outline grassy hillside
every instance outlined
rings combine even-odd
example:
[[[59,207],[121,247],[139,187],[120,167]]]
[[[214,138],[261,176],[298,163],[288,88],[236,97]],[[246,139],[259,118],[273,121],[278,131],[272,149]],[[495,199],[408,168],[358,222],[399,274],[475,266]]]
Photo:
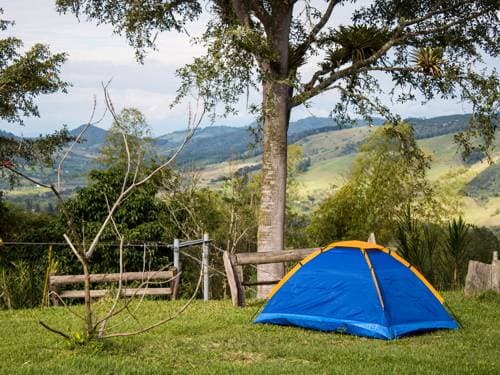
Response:
[[[355,153],[349,153],[345,154],[345,150],[351,150],[358,146],[370,134],[371,128],[361,128],[357,129],[350,129],[332,133],[331,132],[307,138],[298,143],[302,146],[305,155],[311,157],[312,164],[309,170],[300,176],[299,180],[303,183],[306,191],[314,190],[319,186],[329,186],[328,180],[335,184],[343,180],[348,176]],[[453,140],[453,134],[447,134],[417,141],[423,150],[433,158],[432,167],[429,173],[430,179],[436,179],[456,168],[464,168],[473,172],[471,178],[489,166],[486,162],[478,162],[471,164],[464,163]],[[496,159],[500,154],[500,140],[497,136],[496,145],[496,151],[492,154]]]
[[[259,306],[255,305],[244,308],[233,308],[228,301],[197,301],[178,319],[144,335],[109,341],[103,346],[69,348],[54,335],[45,331],[37,322],[41,319],[51,324],[76,330],[70,319],[71,315],[60,308],[37,310],[0,311],[1,340],[0,345],[0,374],[102,374],[117,373],[138,374],[151,373],[212,374],[350,374],[364,373],[393,374],[500,373],[498,350],[500,346],[500,327],[497,323],[500,300],[498,295],[486,295],[481,298],[464,298],[461,292],[444,294],[448,303],[463,323],[463,328],[456,331],[440,331],[388,341],[363,338],[335,333],[325,333],[289,327],[251,324]],[[167,316],[180,307],[183,301],[145,301],[141,320],[152,322],[163,316]],[[129,330],[134,323],[131,319],[121,327]]]
[[[418,142],[424,151],[432,157],[431,169],[428,176],[433,180],[444,177],[458,185],[463,185],[464,203],[463,209],[466,219],[477,225],[500,226],[500,164],[489,165],[486,161],[481,162],[474,159],[464,162],[453,139],[453,134],[446,134],[428,138],[419,139]],[[311,165],[308,170],[298,175],[297,179],[303,196],[312,196],[320,200],[325,197],[332,187],[340,186],[345,182],[349,175],[356,152],[361,142],[375,129],[369,126],[325,132],[306,137],[297,142],[302,148],[304,156],[311,158]],[[259,157],[211,165],[200,171],[201,178],[210,185],[215,186],[211,181],[219,181],[221,176],[227,176],[241,168],[259,163]],[[494,161],[500,161],[500,132],[496,133],[495,148],[492,154]],[[443,132],[442,127],[421,132],[421,134],[431,134]]]
[[[218,163],[236,159],[252,157],[261,153],[260,147],[251,147],[255,142],[255,138],[249,128],[256,129],[256,123],[243,127],[219,126],[215,125],[198,129],[195,135],[180,154],[177,159],[177,165],[202,167],[209,164]],[[74,170],[73,179],[86,172],[91,162],[98,154],[106,137],[107,131],[95,126],[90,126],[84,136],[85,140],[76,146],[73,154],[67,164],[68,170]],[[408,119],[415,127],[417,138],[425,138],[442,134],[459,131],[466,127],[469,115],[454,115],[427,119]],[[339,130],[335,121],[331,118],[309,117],[290,123],[288,133],[289,143],[299,142],[307,137]],[[157,152],[161,155],[168,156],[183,140],[185,135],[183,131],[177,131],[155,138],[154,141]],[[356,152],[357,145],[349,142],[344,149],[342,145],[338,145],[337,153]],[[83,125],[69,132],[74,136],[78,135],[85,125]],[[355,125],[354,131],[365,124],[360,119]],[[374,125],[381,125],[383,121],[379,119],[374,119]]]
[[[464,191],[465,194],[474,198],[481,199],[484,197],[496,197],[500,196],[500,164],[497,163],[490,165],[477,175],[465,186]]]

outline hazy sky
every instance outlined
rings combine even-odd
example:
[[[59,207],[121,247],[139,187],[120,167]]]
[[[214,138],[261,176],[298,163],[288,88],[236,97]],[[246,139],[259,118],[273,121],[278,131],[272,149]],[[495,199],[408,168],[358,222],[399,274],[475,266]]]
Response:
[[[175,96],[179,82],[175,75],[175,69],[191,61],[194,56],[202,54],[202,50],[190,43],[188,36],[176,33],[163,33],[159,38],[158,51],[149,53],[143,66],[137,63],[132,49],[124,38],[112,34],[112,28],[106,25],[98,27],[83,20],[79,22],[73,15],[60,15],[55,11],[54,0],[1,0],[0,5],[4,10],[3,18],[15,20],[16,26],[3,33],[21,38],[27,47],[39,42],[49,44],[53,52],[67,52],[69,56],[62,69],[62,78],[72,83],[67,94],[42,95],[38,100],[41,118],[26,118],[24,127],[0,122],[0,129],[30,136],[58,129],[65,123],[71,129],[87,121],[92,108],[93,96],[97,96],[98,112],[103,110],[101,82],[112,78],[111,94],[117,109],[127,106],[138,107],[146,116],[155,136],[184,128],[186,123],[187,102],[173,109],[168,106]],[[405,117],[426,117],[467,112],[469,108],[461,103],[436,100],[423,106],[419,102],[393,106],[394,110]],[[297,119],[313,115],[327,117],[338,96],[330,93],[317,98],[310,109],[296,108],[291,118]],[[248,124],[254,120],[246,109],[246,100],[242,100],[240,114],[216,123],[239,126]],[[190,35],[198,35],[203,30],[203,21],[189,26]],[[345,19],[350,9],[345,9],[340,12],[338,19]],[[107,128],[111,121],[108,116],[99,126]],[[258,100],[260,95],[253,93],[250,99]]]

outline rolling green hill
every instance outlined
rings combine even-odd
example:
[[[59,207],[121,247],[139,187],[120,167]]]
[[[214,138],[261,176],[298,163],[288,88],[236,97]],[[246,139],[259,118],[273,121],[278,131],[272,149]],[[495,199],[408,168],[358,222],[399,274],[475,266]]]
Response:
[[[492,164],[485,169],[474,177],[464,188],[464,193],[468,196],[475,198],[492,197],[496,197],[500,196],[500,164]]]
[[[462,186],[464,195],[463,200],[463,210],[466,217],[469,221],[477,225],[500,226],[500,166],[496,164],[489,166],[486,161],[476,160],[463,161],[453,137],[454,133],[435,136],[428,138],[423,135],[439,134],[442,130],[437,131],[433,127],[420,132],[419,144],[426,153],[432,157],[431,169],[428,176],[433,180],[444,178],[455,186]],[[326,196],[333,187],[341,186],[349,176],[350,170],[360,143],[372,132],[374,128],[363,127],[326,132],[305,137],[297,142],[302,148],[304,156],[310,158],[311,164],[309,168],[297,176],[301,193],[304,198],[311,197],[320,200]],[[242,168],[258,165],[260,161],[259,157],[209,165],[200,172],[202,178],[207,185],[215,186],[222,176],[227,176]],[[498,131],[492,156],[494,160],[500,161],[500,131]]]
[[[219,163],[231,160],[252,158],[261,154],[260,146],[252,147],[256,142],[254,135],[250,129],[256,129],[256,123],[243,127],[218,126],[214,125],[198,129],[195,135],[179,155],[176,161],[177,165],[181,167],[187,166],[200,168],[210,164]],[[308,117],[291,123],[288,131],[289,143],[310,144],[310,148],[329,148],[333,146],[322,141],[322,134],[343,130],[345,141],[340,143],[336,142],[333,150],[321,157],[330,158],[336,155],[354,153],[369,129],[360,119],[352,129],[340,129],[332,118]],[[422,139],[455,132],[462,130],[467,126],[470,115],[454,115],[425,119],[407,119],[414,126],[417,138]],[[85,140],[75,147],[70,170],[75,167],[80,173],[79,166],[89,166],[91,161],[96,157],[105,139],[106,130],[90,125],[84,136]],[[154,139],[155,148],[160,155],[168,156],[184,140],[184,131],[176,131]],[[71,135],[78,135],[84,125],[71,131]],[[374,125],[380,125],[384,122],[380,119],[374,119]],[[359,142],[351,142],[350,137],[355,137]]]

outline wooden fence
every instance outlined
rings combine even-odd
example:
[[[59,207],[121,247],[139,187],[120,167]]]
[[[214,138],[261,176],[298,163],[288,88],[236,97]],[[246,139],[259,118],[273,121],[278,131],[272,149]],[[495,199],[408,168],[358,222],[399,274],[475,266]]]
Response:
[[[147,295],[147,296],[170,295],[173,300],[176,296],[176,291],[175,287],[177,279],[177,271],[174,267],[166,271],[146,272],[107,273],[105,274],[90,274],[90,281],[92,284],[99,283],[108,283],[121,281],[125,283],[137,281],[141,286],[137,288],[131,288],[127,286],[122,286],[121,291],[122,296],[130,297]],[[61,286],[83,284],[85,280],[84,275],[57,275],[51,274],[49,277],[49,282],[50,298],[53,305],[59,305],[62,299],[84,298],[84,290],[79,289],[65,290],[61,290]],[[93,298],[105,297],[109,292],[107,289],[92,289],[89,295]],[[150,287],[149,284],[153,282],[157,284],[169,283],[169,287]]]
[[[310,248],[306,249],[300,249],[279,251],[243,253],[231,254],[226,251],[223,255],[224,265],[231,293],[232,302],[234,306],[245,306],[245,299],[244,286],[271,285],[277,284],[280,280],[275,280],[251,283],[245,283],[243,276],[243,266],[251,264],[255,265],[286,262],[291,261],[299,261],[320,248]]]
[[[277,284],[280,280],[276,280],[248,283],[244,283],[243,270],[243,265],[253,265],[278,263],[294,261],[296,262],[301,260],[313,252],[321,248],[307,248],[305,249],[299,249],[278,251],[260,252],[240,253],[232,254],[226,251],[224,252],[223,257],[224,265],[228,282],[230,289],[232,302],[234,306],[245,306],[245,295],[244,286],[271,285]],[[368,242],[376,243],[375,234],[371,232],[368,238]]]
[[[203,297],[206,302],[209,298],[210,287],[209,284],[209,246],[211,241],[208,234],[204,234],[203,238],[194,240],[181,241],[175,238],[172,245],[162,244],[162,247],[168,247],[173,249],[173,260],[174,266],[167,270],[163,271],[135,272],[95,274],[90,274],[90,281],[92,284],[103,283],[118,283],[121,279],[122,283],[135,282],[141,286],[137,288],[123,286],[121,290],[121,294],[126,297],[141,296],[145,295],[149,296],[170,295],[172,299],[176,299],[179,291],[179,282],[182,265],[181,258],[181,249],[194,246],[201,246],[202,250],[202,254],[201,260],[191,256],[190,257],[199,262],[202,268],[203,278]],[[58,305],[63,299],[80,298],[84,298],[84,290],[79,289],[63,290],[62,288],[68,285],[83,284],[85,280],[84,275],[62,275],[50,274],[48,278],[48,284],[50,299],[53,305]],[[106,296],[109,290],[103,289],[92,289],[89,294],[93,298],[98,298]],[[151,284],[163,285],[151,287]],[[163,286],[166,284],[170,285],[167,287]]]

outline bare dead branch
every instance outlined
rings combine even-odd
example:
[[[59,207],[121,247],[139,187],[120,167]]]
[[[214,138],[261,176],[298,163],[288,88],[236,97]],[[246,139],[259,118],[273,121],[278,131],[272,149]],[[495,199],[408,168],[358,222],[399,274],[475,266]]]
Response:
[[[115,296],[113,303],[110,309],[105,318],[102,319],[102,323],[98,333],[98,337],[102,337],[104,331],[109,318],[114,312],[118,302],[121,295],[123,282],[123,246],[124,240],[123,236],[120,236],[119,260],[119,274],[118,289]],[[114,218],[112,221],[116,231],[119,233]]]
[[[171,264],[169,264],[156,271],[149,275],[147,280],[142,282],[134,292],[125,303],[123,306],[109,314],[103,318],[97,321],[94,326],[95,328],[101,324],[105,319],[108,320],[113,317],[119,314],[128,307],[133,300],[137,295],[143,288],[151,283],[149,280],[153,277],[155,273],[160,272],[170,267]],[[181,273],[179,273],[167,280],[169,282],[174,280],[179,277]],[[141,303],[144,297],[144,293],[141,297]]]
[[[41,325],[46,329],[53,333],[54,333],[63,337],[66,339],[70,340],[70,336],[67,334],[59,330],[53,328],[48,325],[42,321],[40,319],[39,324]]]
[[[106,217],[98,231],[85,255],[86,259],[91,259],[102,234],[109,223],[113,214],[127,196],[131,192],[137,187],[149,181],[152,177],[172,163],[192,137],[199,126],[204,116],[206,110],[206,106],[203,106],[202,114],[198,117],[196,113],[192,120],[188,123],[188,128],[186,132],[185,137],[182,143],[170,157],[142,179],[137,182],[133,181],[127,186],[128,176],[131,168],[130,153],[128,146],[127,138],[123,128],[122,133],[127,155],[127,171],[123,181],[122,190],[111,207]],[[106,103],[110,112],[115,119],[119,120],[116,115],[107,87],[103,85],[106,99]]]
[[[127,136],[125,129],[122,125],[120,119],[115,111],[113,103],[109,94],[108,88],[109,82],[105,86],[103,82],[102,84],[106,105],[112,115],[116,125],[118,128],[122,136],[127,158],[127,167],[125,175],[123,180],[121,192],[123,193],[126,187],[128,177],[130,173],[131,167],[131,155],[129,146]]]
[[[69,246],[72,251],[81,263],[84,264],[85,262],[85,261],[82,256],[77,250],[74,246],[70,238],[65,234],[63,234],[64,239],[65,239]]]
[[[77,312],[70,308],[70,307],[61,297],[58,293],[54,291],[50,291],[49,293],[49,297],[51,296],[55,296],[63,305],[70,313],[82,320],[85,320],[83,316],[77,313]]]
[[[57,190],[60,191],[61,189],[61,173],[62,165],[72,150],[74,146],[78,143],[91,125],[96,125],[101,122],[104,118],[107,112],[107,108],[106,107],[100,119],[99,119],[93,123],[93,119],[95,114],[96,106],[96,97],[94,96],[93,100],[93,104],[91,114],[89,120],[73,142],[72,143],[58,163],[57,172]]]
[[[31,182],[36,185],[38,185],[45,188],[51,189],[51,185],[48,185],[34,179],[25,174],[26,173],[21,172],[9,165],[4,164],[3,167],[18,175],[27,180]]]
[[[77,238],[75,229],[73,223],[69,214],[66,209],[64,200],[60,194],[60,193],[53,184],[45,184],[32,178],[26,174],[14,168],[10,165],[5,165],[4,163],[4,167],[23,178],[32,183],[49,189],[53,192],[57,199],[60,207],[66,219],[68,225],[73,236]]]
[[[182,314],[189,306],[195,298],[198,292],[203,276],[203,272],[201,268],[198,281],[195,290],[189,300],[174,314],[169,317],[148,326],[148,327],[132,332],[114,333],[102,336],[102,338],[123,337],[132,336],[147,332],[172,320],[176,318]]]

